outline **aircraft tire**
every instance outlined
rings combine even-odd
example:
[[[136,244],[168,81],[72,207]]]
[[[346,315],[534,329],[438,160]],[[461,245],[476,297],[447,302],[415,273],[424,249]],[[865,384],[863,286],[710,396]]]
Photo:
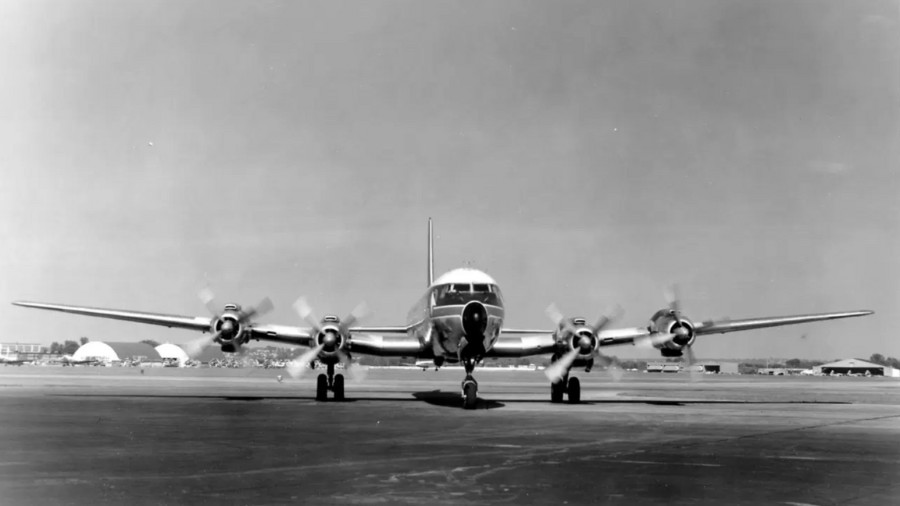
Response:
[[[345,383],[343,375],[339,374],[334,376],[333,393],[333,397],[335,401],[342,401],[345,399],[344,392],[344,383]]]
[[[578,378],[574,377],[569,379],[568,386],[568,399],[569,403],[576,404],[580,402],[580,382]]]
[[[317,378],[316,401],[327,401],[327,392],[328,388],[327,381],[327,376],[324,374],[320,374]]]
[[[564,387],[562,381],[560,381],[555,383],[551,383],[551,403],[561,403],[563,400],[564,391]]]
[[[477,400],[477,384],[473,382],[466,382],[463,386],[463,405],[464,409],[475,409]]]

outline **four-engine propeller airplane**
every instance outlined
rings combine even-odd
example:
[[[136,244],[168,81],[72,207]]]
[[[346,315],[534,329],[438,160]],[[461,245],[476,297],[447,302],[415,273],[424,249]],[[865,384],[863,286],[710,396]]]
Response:
[[[608,365],[608,359],[600,353],[601,348],[618,345],[645,345],[659,350],[663,357],[685,357],[693,363],[693,347],[698,336],[868,315],[868,310],[746,319],[694,322],[682,313],[676,293],[671,293],[668,306],[657,311],[643,327],[607,329],[616,314],[603,315],[592,325],[583,318],[565,317],[552,305],[547,312],[557,325],[552,330],[512,329],[503,327],[504,311],[503,296],[497,283],[487,273],[471,268],[457,268],[434,279],[432,223],[428,220],[428,289],[409,313],[406,326],[356,326],[366,310],[361,305],[343,320],[330,314],[318,320],[305,299],[299,299],[294,307],[309,328],[258,323],[252,319],[271,310],[272,305],[268,298],[254,308],[244,309],[233,303],[218,310],[209,291],[202,292],[201,297],[214,316],[195,317],[22,301],[12,302],[20,306],[208,332],[213,335],[189,343],[185,348],[192,356],[208,345],[219,344],[224,352],[236,352],[251,339],[277,342],[308,347],[308,351],[290,365],[288,371],[297,376],[315,359],[326,365],[326,373],[317,376],[316,400],[325,401],[330,389],[335,400],[344,399],[344,376],[335,372],[335,366],[340,363],[351,370],[350,353],[430,360],[437,368],[445,363],[462,363],[466,374],[461,387],[463,406],[467,409],[476,408],[477,384],[473,376],[475,365],[485,358],[552,354],[552,362],[545,372],[551,380],[551,402],[558,403],[566,396],[572,404],[580,401],[580,381],[568,374],[573,367],[583,367],[587,373],[597,361]]]

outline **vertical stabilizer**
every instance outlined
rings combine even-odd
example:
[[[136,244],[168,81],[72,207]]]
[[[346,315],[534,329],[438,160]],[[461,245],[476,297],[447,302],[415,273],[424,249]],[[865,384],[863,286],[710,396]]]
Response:
[[[433,283],[434,279],[434,268],[433,245],[433,237],[432,220],[429,216],[428,223],[428,284],[429,288]]]

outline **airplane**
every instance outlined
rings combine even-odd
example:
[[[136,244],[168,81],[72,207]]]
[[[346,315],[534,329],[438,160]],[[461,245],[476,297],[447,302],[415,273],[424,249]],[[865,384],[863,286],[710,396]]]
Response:
[[[89,365],[99,365],[103,362],[101,360],[94,358],[88,358],[80,360],[74,359],[72,355],[65,355],[59,358],[59,362],[64,366]]]
[[[13,365],[20,366],[27,363],[31,363],[33,361],[29,360],[18,359],[18,355],[16,355],[16,358],[10,358],[10,355],[0,355],[0,364],[9,365]]]
[[[428,369],[433,367],[436,372],[440,367],[432,360],[417,360],[415,363],[415,367],[421,368],[423,372]]]
[[[245,309],[236,304],[226,304],[221,311],[208,290],[201,291],[201,298],[213,316],[185,316],[24,301],[12,302],[19,306],[200,331],[213,335],[201,337],[185,346],[189,355],[195,355],[205,347],[216,344],[225,352],[239,352],[242,346],[253,339],[307,347],[308,351],[288,365],[287,371],[296,378],[317,361],[326,366],[326,372],[318,375],[316,385],[316,401],[326,401],[330,390],[334,400],[344,400],[345,381],[342,374],[335,374],[336,364],[352,370],[351,353],[378,356],[406,357],[429,361],[439,368],[445,363],[461,363],[466,371],[460,390],[464,409],[476,409],[478,385],[473,375],[476,364],[487,358],[551,355],[551,364],[544,370],[550,381],[551,402],[580,403],[581,391],[579,378],[569,376],[573,367],[582,367],[588,373],[596,361],[609,367],[611,361],[599,351],[610,346],[639,345],[658,350],[663,357],[686,357],[689,364],[694,362],[692,348],[699,336],[869,315],[874,312],[866,310],[732,320],[692,321],[682,312],[677,294],[671,291],[667,306],[655,312],[646,326],[615,329],[607,328],[620,312],[612,311],[590,324],[585,318],[566,317],[552,304],[546,312],[556,325],[551,329],[517,329],[504,327],[504,299],[498,283],[485,272],[470,267],[456,268],[435,279],[433,228],[429,217],[427,255],[427,290],[409,312],[406,324],[397,326],[358,326],[358,321],[365,315],[365,306],[359,306],[344,319],[331,315],[318,319],[305,298],[299,298],[293,307],[309,327],[257,323],[253,319],[272,309],[272,302],[265,298],[258,306]]]

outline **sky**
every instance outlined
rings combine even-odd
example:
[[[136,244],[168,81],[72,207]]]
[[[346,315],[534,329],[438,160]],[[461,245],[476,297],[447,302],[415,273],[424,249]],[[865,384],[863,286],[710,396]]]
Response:
[[[437,272],[467,265],[489,272],[505,291],[507,327],[553,327],[544,310],[553,301],[567,314],[595,318],[614,303],[624,308],[620,326],[642,326],[665,302],[665,287],[677,282],[685,314],[696,320],[872,309],[873,317],[700,338],[694,349],[698,357],[865,358],[874,353],[900,356],[894,325],[900,318],[900,5],[895,1],[700,0],[423,2],[417,1],[27,1],[0,1],[0,249],[0,316],[4,321],[4,341],[48,343],[86,336],[93,340],[184,342],[196,336],[190,332],[13,307],[15,299],[193,315],[208,314],[196,293],[208,284],[222,303],[253,304],[268,295],[277,308],[260,321],[302,325],[290,304],[302,294],[319,313],[345,314],[364,299],[374,312],[364,324],[403,325],[407,311],[426,289],[426,218],[434,218]],[[608,353],[650,360],[658,354],[626,347]]]

